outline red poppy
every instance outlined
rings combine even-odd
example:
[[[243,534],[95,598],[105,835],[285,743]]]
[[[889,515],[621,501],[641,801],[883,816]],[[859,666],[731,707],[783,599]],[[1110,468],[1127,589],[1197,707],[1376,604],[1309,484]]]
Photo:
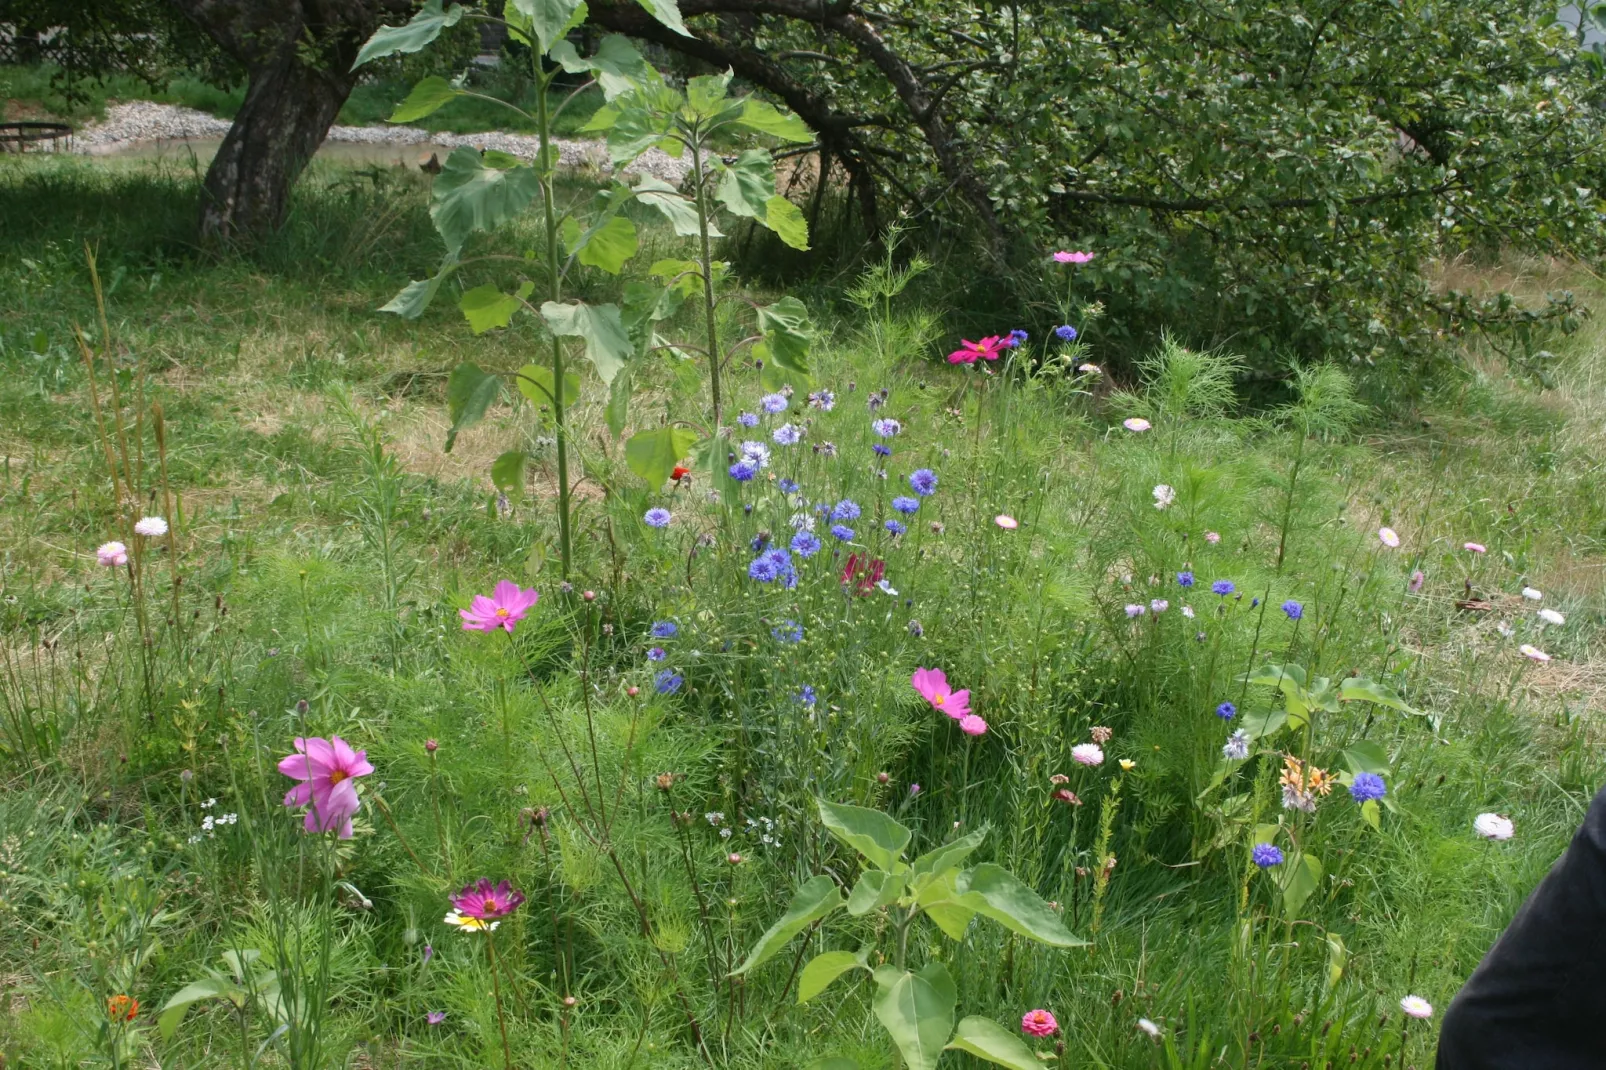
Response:
[[[875,589],[876,585],[884,577],[885,561],[880,559],[871,559],[868,555],[850,554],[841,577],[841,583],[845,586],[852,586],[858,595],[865,596]]]
[[[138,1001],[127,995],[119,994],[109,998],[107,1002],[107,1009],[108,1017],[112,1022],[125,1021],[132,1021],[136,1016],[139,1006]]]
[[[690,474],[690,468],[683,466],[675,466],[672,471],[672,479],[677,483]]]

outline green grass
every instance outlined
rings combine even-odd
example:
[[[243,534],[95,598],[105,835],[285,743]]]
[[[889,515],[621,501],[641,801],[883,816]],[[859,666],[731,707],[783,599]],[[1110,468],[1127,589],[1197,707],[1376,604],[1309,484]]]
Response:
[[[253,257],[205,255],[189,244],[196,176],[177,166],[0,160],[0,544],[0,950],[0,1050],[13,1065],[74,1065],[110,1048],[97,1028],[106,997],[127,990],[143,1005],[132,1047],[167,1064],[237,1066],[274,1033],[269,1010],[201,1005],[164,1041],[151,1014],[227,950],[256,949],[317,1009],[319,1051],[271,1056],[294,1065],[499,1066],[500,1034],[484,949],[440,923],[447,891],[478,875],[513,879],[531,899],[497,934],[511,1043],[519,1066],[701,1066],[685,1020],[689,1006],[721,1066],[793,1068],[830,1054],[891,1066],[863,981],[844,980],[802,1008],[786,988],[795,944],[735,989],[721,979],[807,876],[827,868],[851,884],[857,864],[814,821],[814,795],[883,808],[914,830],[911,854],[987,825],[979,860],[1013,869],[1084,938],[1094,934],[1092,871],[1116,856],[1093,950],[1050,951],[979,920],[961,942],[917,931],[911,961],[943,960],[959,980],[959,1008],[1014,1027],[1026,1009],[1049,1007],[1065,1028],[1063,1066],[1272,1065],[1395,1059],[1400,997],[1413,990],[1441,1008],[1566,842],[1601,774],[1598,728],[1606,523],[1599,466],[1603,329],[1594,322],[1564,344],[1556,389],[1537,391],[1476,351],[1407,423],[1366,419],[1302,440],[1267,406],[1208,405],[1213,360],[1173,355],[1125,393],[967,373],[943,363],[942,277],[920,279],[878,332],[818,288],[814,384],[837,392],[832,412],[793,405],[808,438],[773,461],[813,501],[858,500],[856,544],[882,558],[896,595],[845,596],[830,549],[805,562],[793,592],[746,578],[754,537],[786,538],[795,510],[766,479],[739,492],[754,513],[709,505],[704,472],[672,493],[641,487],[603,424],[603,387],[587,380],[573,437],[587,476],[577,521],[578,598],[560,591],[542,415],[504,404],[443,454],[445,377],[460,360],[511,370],[543,351],[528,325],[475,339],[449,300],[410,323],[373,310],[439,260],[420,176],[315,167],[296,192],[288,225]],[[1253,815],[1277,821],[1274,754],[1209,787],[1227,728],[1210,711],[1229,698],[1248,715],[1273,700],[1236,677],[1267,658],[1385,680],[1425,716],[1349,706],[1274,744],[1336,770],[1360,737],[1384,747],[1392,803],[1373,832],[1340,786],[1296,832],[1327,873],[1295,927],[1285,927],[1268,879],[1245,872]],[[149,673],[125,580],[93,566],[117,512],[72,327],[100,333],[81,243],[98,253],[123,392],[162,403],[180,573],[176,615],[165,549],[148,561]],[[331,857],[282,814],[276,762],[296,734],[348,738],[374,761],[355,837]],[[456,609],[508,576],[543,592],[515,639],[462,632]],[[702,376],[666,356],[637,369],[637,422],[696,408]],[[965,738],[909,690],[914,666],[942,666],[990,724],[986,737]],[[655,930],[652,942],[606,853],[587,840],[579,784],[601,775],[622,865]],[[901,422],[886,483],[873,475],[868,395],[884,387]],[[499,510],[488,464],[513,445],[536,455],[527,494]],[[142,511],[164,512],[149,410],[129,403],[127,434],[143,446]],[[940,473],[900,542],[880,528],[911,469]],[[665,664],[686,677],[680,693],[657,695],[647,626],[677,620]],[[814,952],[885,938],[870,917],[833,922],[811,938]],[[1471,818],[1484,809],[1515,815],[1518,837],[1498,846],[1472,837]],[[689,249],[643,219],[641,266]],[[1235,580],[1241,602],[1177,587],[1175,572]],[[1097,771],[1069,760],[1095,724],[1114,731]],[[1542,631],[1517,591],[1536,585],[1568,624]],[[761,373],[744,365],[730,383],[739,407],[757,412]],[[517,254],[536,239],[524,224],[471,252]],[[1343,979],[1328,988],[1329,933],[1347,949]],[[574,279],[600,301],[641,276],[621,279]],[[1431,1028],[1413,1031],[1408,1066],[1431,1062]],[[1168,599],[1164,615],[1129,623],[1124,605]],[[1067,774],[1082,807],[1053,801],[1050,774]],[[1539,670],[1514,652],[1537,641],[1556,659]],[[1118,420],[1141,408],[1156,429],[1135,437]],[[639,520],[656,503],[676,513],[662,533]],[[784,619],[804,626],[796,646],[771,636]],[[1387,523],[1406,543],[1388,553],[1373,534]],[[1290,597],[1306,606],[1297,626],[1275,608]],[[1463,611],[1464,581],[1493,608]],[[1152,507],[1158,483],[1178,489],[1170,509]],[[725,841],[703,816],[714,811],[737,828]],[[1138,1031],[1139,1017],[1161,1023],[1160,1047]],[[240,814],[206,838],[202,817]],[[685,312],[664,329],[696,337]]]

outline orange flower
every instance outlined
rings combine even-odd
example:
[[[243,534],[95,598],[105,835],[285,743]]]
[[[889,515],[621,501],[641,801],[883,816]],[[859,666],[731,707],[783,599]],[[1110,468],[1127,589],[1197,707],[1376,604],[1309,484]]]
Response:
[[[138,1012],[139,1004],[137,1000],[125,994],[120,994],[110,997],[107,1001],[107,1009],[108,1017],[113,1023],[121,1021],[125,1022],[133,1020]]]

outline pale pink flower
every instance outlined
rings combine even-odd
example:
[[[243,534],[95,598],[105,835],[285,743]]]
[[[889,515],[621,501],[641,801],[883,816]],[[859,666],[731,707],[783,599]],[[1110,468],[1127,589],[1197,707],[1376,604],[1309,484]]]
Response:
[[[1213,545],[1217,544],[1221,541],[1221,537],[1219,533],[1212,531],[1207,531],[1204,535],[1206,542]]]
[[[1058,1024],[1053,1014],[1045,1009],[1035,1009],[1026,1013],[1021,1020],[1021,1029],[1027,1034],[1038,1037],[1049,1037],[1059,1030]]]
[[[1551,660],[1551,656],[1530,644],[1522,644],[1519,648],[1520,653],[1531,660],[1540,663],[1544,663]]]
[[[1408,995],[1400,1001],[1401,1010],[1409,1017],[1419,1019],[1429,1019],[1433,1013],[1433,1006],[1422,998],[1415,995]]]
[[[1152,425],[1148,420],[1138,417],[1134,417],[1123,420],[1123,426],[1128,430],[1134,432],[1143,432],[1149,430]]]
[[[1481,813],[1474,819],[1474,830],[1477,835],[1492,841],[1506,841],[1514,836],[1514,824],[1509,818],[1493,813]]]
[[[1074,746],[1071,753],[1073,760],[1080,764],[1095,767],[1102,764],[1105,756],[1101,747],[1093,743],[1085,743]]]
[[[1091,363],[1084,363],[1078,366],[1077,370],[1082,373],[1094,375],[1102,375],[1102,370],[1098,365]]]
[[[1377,534],[1380,541],[1383,545],[1389,548],[1396,548],[1400,546],[1401,542],[1400,536],[1391,527],[1380,527]]]
[[[374,769],[366,760],[365,751],[355,751],[339,736],[328,739],[297,737],[294,742],[295,753],[282,758],[277,766],[281,773],[300,782],[284,796],[284,805],[291,808],[309,806],[303,827],[309,832],[337,830],[340,839],[349,839],[352,835],[352,818],[360,807],[355,778],[373,773]]]
[[[127,564],[128,560],[127,548],[121,541],[110,541],[99,546],[96,552],[98,563],[105,567],[120,567]]]
[[[970,715],[968,689],[953,692],[948,682],[944,670],[917,668],[911,678],[911,685],[932,707],[956,720],[961,720]]]
[[[1176,495],[1175,488],[1165,484],[1161,484],[1154,487],[1152,493],[1155,500],[1154,507],[1160,510],[1164,510],[1174,502]]]
[[[487,632],[501,628],[511,634],[515,626],[538,601],[539,595],[535,589],[523,590],[513,581],[503,580],[496,585],[491,596],[475,595],[470,608],[459,611],[464,630],[478,630]]]
[[[164,518],[156,516],[142,518],[134,524],[134,533],[147,538],[158,538],[166,535],[168,531],[168,525]]]
[[[996,525],[1005,530],[1015,530],[1018,526],[1018,521],[1014,518],[1006,514],[999,514],[994,519]]]
[[[959,726],[962,731],[971,736],[980,736],[986,733],[988,726],[982,718],[974,714],[969,714],[959,720]]]
[[[1464,549],[1473,553],[1482,554],[1487,552],[1487,548],[1484,544],[1468,541],[1463,544]]]
[[[1408,591],[1412,593],[1418,593],[1424,585],[1425,577],[1421,570],[1414,570],[1408,583]]]
[[[1084,251],[1058,251],[1053,254],[1053,259],[1058,263],[1080,265],[1090,262],[1095,257],[1095,253]]]

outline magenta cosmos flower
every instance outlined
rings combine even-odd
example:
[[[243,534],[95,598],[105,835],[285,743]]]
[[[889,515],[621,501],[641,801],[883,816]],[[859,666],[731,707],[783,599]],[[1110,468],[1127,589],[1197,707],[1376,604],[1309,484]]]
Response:
[[[1053,259],[1058,263],[1079,265],[1087,263],[1094,259],[1095,254],[1087,251],[1058,251],[1053,254]]]
[[[1026,1013],[1021,1020],[1022,1031],[1030,1035],[1038,1037],[1049,1037],[1059,1030],[1058,1024],[1053,1014],[1045,1009],[1035,1009]]]
[[[988,336],[978,341],[962,340],[960,348],[950,353],[948,359],[950,363],[973,363],[979,358],[991,361],[998,360],[1004,345],[1000,336]]]
[[[481,878],[477,883],[465,887],[452,899],[453,909],[445,916],[444,921],[466,932],[493,931],[501,918],[511,913],[526,901],[523,893],[513,888],[509,881],[504,880],[493,886],[487,878]]]
[[[985,734],[988,727],[986,721],[974,714],[968,714],[958,721],[960,730],[971,736],[980,736]]]
[[[496,585],[491,596],[476,595],[469,609],[459,610],[464,630],[477,630],[487,632],[500,628],[511,634],[515,626],[538,601],[539,595],[535,589],[523,590],[513,581],[503,580]]]
[[[943,670],[918,668],[911,677],[911,683],[915,690],[935,708],[957,721],[962,721],[971,714],[968,704],[969,690],[952,691]],[[985,731],[984,723],[981,731]]]
[[[303,828],[309,832],[337,830],[340,839],[352,838],[352,818],[361,807],[354,778],[371,774],[375,769],[366,760],[365,751],[355,751],[339,736],[328,739],[299,737],[294,740],[295,753],[281,759],[277,766],[281,773],[301,782],[291,789],[284,798],[284,806],[292,808],[308,806]]]

